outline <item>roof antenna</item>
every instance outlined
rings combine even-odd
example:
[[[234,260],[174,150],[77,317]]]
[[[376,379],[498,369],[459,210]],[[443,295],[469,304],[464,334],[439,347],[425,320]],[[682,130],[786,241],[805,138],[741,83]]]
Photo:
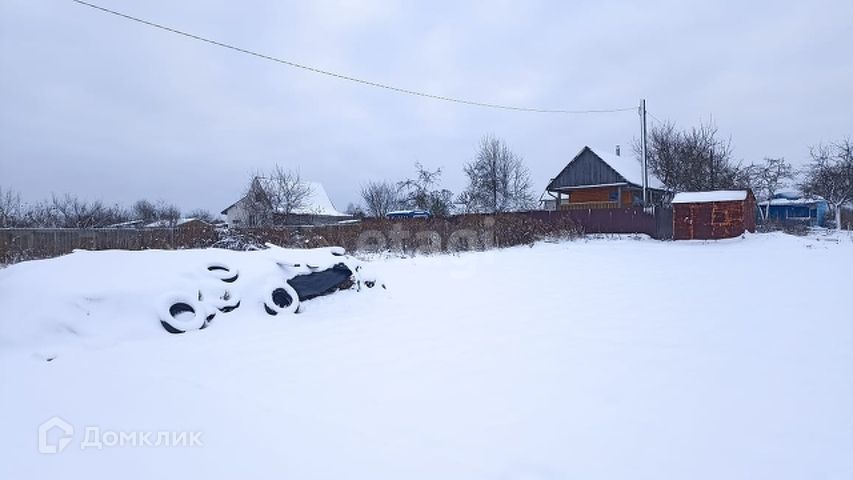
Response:
[[[618,143],[616,146],[616,156],[620,156],[621,152],[620,146]]]

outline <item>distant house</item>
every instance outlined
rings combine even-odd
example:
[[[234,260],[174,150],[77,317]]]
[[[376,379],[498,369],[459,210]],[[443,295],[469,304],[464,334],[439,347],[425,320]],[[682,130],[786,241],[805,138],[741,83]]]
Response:
[[[279,219],[274,223],[284,223],[292,225],[315,225],[330,224],[352,219],[352,216],[338,211],[333,204],[322,184],[315,182],[303,182],[310,187],[311,192],[301,208],[296,209],[287,215],[282,212],[278,213]],[[226,208],[221,212],[225,217],[228,227],[242,227],[256,225],[257,219],[253,218],[250,208],[246,208],[249,200],[246,195]],[[254,182],[263,182],[265,179],[255,178]]]
[[[796,191],[779,192],[770,199],[759,203],[759,208],[768,214],[768,220],[786,223],[802,223],[814,226],[824,226],[829,204],[823,198],[807,197]]]
[[[553,211],[557,209],[557,205],[556,194],[552,194],[546,190],[540,196],[538,201],[540,210]]]
[[[108,225],[103,228],[114,229],[124,229],[137,228],[141,228],[145,226],[145,220],[132,220],[131,221],[127,221]]]
[[[589,146],[585,146],[559,173],[546,187],[546,193],[553,198],[540,197],[540,204],[547,210],[553,200],[553,209],[579,209],[622,208],[642,205],[643,196],[642,191],[643,180],[641,163],[636,159],[622,156],[617,148],[616,155],[606,154],[601,151],[593,151]],[[659,203],[667,193],[662,182],[649,172],[648,177],[648,193],[650,203]]]
[[[143,225],[143,228],[169,228],[192,229],[203,229],[212,227],[212,225],[207,222],[197,218],[180,218],[173,221],[171,220],[160,220]]]
[[[143,220],[134,220],[108,225],[103,228],[112,229],[129,229],[152,228],[180,228],[184,229],[201,228],[209,228],[213,226],[209,223],[197,218],[180,218],[173,221],[165,219],[147,223]]]
[[[754,232],[756,225],[756,204],[754,194],[750,190],[683,192],[675,195],[672,201],[673,209],[673,240],[710,239],[719,239],[736,237],[747,231]]]

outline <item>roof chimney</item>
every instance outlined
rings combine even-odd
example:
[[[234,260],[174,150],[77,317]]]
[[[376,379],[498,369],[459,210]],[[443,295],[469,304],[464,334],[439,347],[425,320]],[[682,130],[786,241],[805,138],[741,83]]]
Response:
[[[616,147],[616,156],[620,156],[621,152],[620,145],[617,144]]]

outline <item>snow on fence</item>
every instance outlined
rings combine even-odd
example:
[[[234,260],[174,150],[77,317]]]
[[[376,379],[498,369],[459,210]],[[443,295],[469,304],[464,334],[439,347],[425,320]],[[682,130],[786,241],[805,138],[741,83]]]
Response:
[[[514,212],[494,215],[472,214],[458,215],[446,218],[414,219],[366,219],[360,222],[334,225],[247,229],[179,228],[133,229],[0,229],[0,264],[58,256],[76,249],[102,250],[107,249],[174,249],[216,247],[239,249],[271,243],[287,247],[303,247],[308,248],[337,245],[354,252],[388,250],[431,253],[465,250],[476,250],[529,244],[544,238],[570,238],[587,233],[611,233],[615,234],[642,233],[661,239],[671,238],[672,210],[658,209],[650,214],[641,208]]]

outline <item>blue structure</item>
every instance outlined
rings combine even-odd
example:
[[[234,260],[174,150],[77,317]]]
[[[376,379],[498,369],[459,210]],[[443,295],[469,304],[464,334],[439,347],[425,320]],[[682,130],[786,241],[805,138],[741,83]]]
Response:
[[[769,211],[769,219],[772,221],[805,223],[812,226],[824,226],[826,217],[828,210],[828,204],[825,200],[818,198],[805,197],[797,192],[782,192],[777,194],[770,200]],[[767,210],[768,201],[763,201],[758,204],[763,214]]]
[[[397,211],[388,212],[385,216],[389,219],[418,218],[431,218],[432,216],[431,212],[427,210],[399,210]]]

